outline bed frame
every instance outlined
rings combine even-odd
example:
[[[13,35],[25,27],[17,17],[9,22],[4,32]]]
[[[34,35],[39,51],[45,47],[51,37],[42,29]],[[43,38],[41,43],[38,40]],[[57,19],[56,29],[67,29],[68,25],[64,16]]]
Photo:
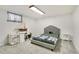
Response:
[[[60,29],[54,26],[50,25],[51,26],[46,26],[48,27],[44,28],[44,34],[51,34],[51,37],[52,36],[58,38],[58,41],[57,42],[59,41],[60,37]],[[57,43],[55,45],[54,45],[47,43],[36,40],[32,39],[31,42],[32,43],[42,46],[48,48],[52,50],[54,50],[57,44]],[[50,33],[54,33],[52,34]]]

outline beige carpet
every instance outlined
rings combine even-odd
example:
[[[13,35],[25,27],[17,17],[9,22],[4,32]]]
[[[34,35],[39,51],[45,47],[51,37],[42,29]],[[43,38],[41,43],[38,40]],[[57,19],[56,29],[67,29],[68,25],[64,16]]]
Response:
[[[0,54],[72,54],[77,53],[73,45],[71,43],[73,42],[67,41],[60,40],[57,45],[55,50],[53,51],[50,50],[40,46],[33,44],[30,43],[32,42],[28,39],[26,42],[19,44],[11,46],[5,45],[7,46],[0,47]]]

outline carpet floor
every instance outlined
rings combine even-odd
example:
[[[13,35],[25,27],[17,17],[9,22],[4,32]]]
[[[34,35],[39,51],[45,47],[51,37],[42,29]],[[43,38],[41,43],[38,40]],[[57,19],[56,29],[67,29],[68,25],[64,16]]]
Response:
[[[71,41],[68,41],[60,40],[57,45],[54,51],[52,51],[49,49],[47,49],[43,47],[33,44],[31,44],[31,40],[27,39],[29,40],[26,40],[26,42],[18,44],[11,46],[7,45],[2,47],[0,47],[0,54],[77,54],[77,52],[73,45]]]

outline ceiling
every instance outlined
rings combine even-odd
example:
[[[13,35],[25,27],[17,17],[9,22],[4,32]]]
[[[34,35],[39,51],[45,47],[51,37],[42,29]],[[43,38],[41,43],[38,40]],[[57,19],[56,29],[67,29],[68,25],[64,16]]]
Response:
[[[1,8],[5,10],[10,11],[12,12],[21,14],[29,17],[37,19],[49,17],[58,16],[63,15],[70,14],[74,11],[75,7],[76,6],[70,5],[36,5],[36,7],[37,7],[44,12],[45,12],[45,15],[41,15],[29,9],[29,5],[2,5],[4,6],[0,5],[0,9]]]

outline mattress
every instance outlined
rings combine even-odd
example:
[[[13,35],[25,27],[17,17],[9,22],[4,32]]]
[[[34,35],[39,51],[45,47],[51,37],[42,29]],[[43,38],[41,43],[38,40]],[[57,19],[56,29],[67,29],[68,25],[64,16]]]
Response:
[[[33,37],[33,40],[35,40],[43,42],[50,44],[55,45],[58,39],[55,37],[53,37],[47,34],[43,34],[38,36]]]

